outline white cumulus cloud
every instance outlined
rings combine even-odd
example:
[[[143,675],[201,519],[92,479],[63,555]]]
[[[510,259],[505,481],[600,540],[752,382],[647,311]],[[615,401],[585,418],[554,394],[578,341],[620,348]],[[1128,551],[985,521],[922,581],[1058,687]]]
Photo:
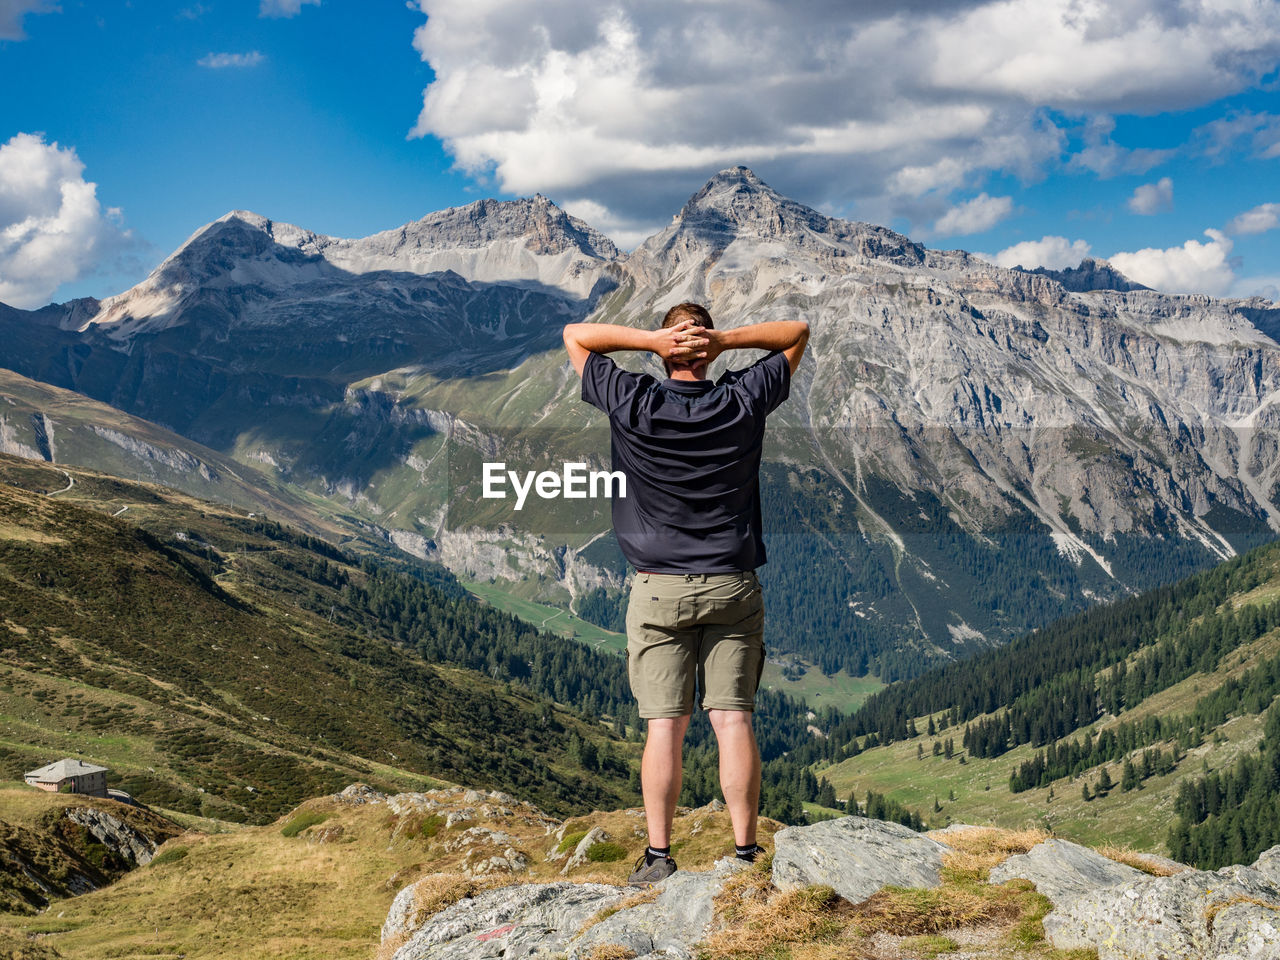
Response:
[[[320,6],[321,0],[260,0],[259,17],[289,18],[299,15],[303,4]]]
[[[1225,229],[1227,233],[1236,235],[1247,234],[1256,234],[1268,231],[1280,224],[1280,203],[1264,203],[1237,215],[1228,222]]]
[[[42,135],[18,133],[0,148],[0,302],[27,309],[46,304],[60,284],[78,279],[118,255],[131,241],[131,235],[119,226],[119,210],[103,210],[96,196],[96,184],[83,180],[84,166],[73,149],[60,147],[56,142],[46,143]]]
[[[29,13],[39,14],[57,11],[57,6],[50,0],[0,0],[0,40],[24,40],[26,36],[23,27],[23,17]]]
[[[1207,242],[1188,240],[1182,245],[1168,248],[1145,248],[1137,251],[1117,253],[1108,258],[1111,264],[1132,280],[1160,291],[1174,293],[1200,293],[1218,296],[1229,293],[1237,280],[1231,257],[1233,242],[1224,232],[1208,228],[1204,233],[1209,238]]]
[[[1083,239],[1070,240],[1062,236],[1046,235],[1040,239],[1020,242],[1004,249],[995,254],[975,254],[999,266],[1009,268],[1019,266],[1030,269],[1041,267],[1058,270],[1077,266],[1091,253],[1091,245]]]
[[[1171,178],[1166,176],[1156,182],[1141,185],[1136,188],[1132,196],[1127,200],[1127,206],[1130,211],[1142,215],[1152,215],[1170,209],[1173,203],[1173,182]]]
[[[200,66],[213,69],[238,68],[244,68],[258,66],[267,58],[260,52],[256,50],[243,53],[232,53],[228,52],[210,53],[196,61]]]
[[[933,228],[933,233],[945,236],[965,235],[983,232],[1010,215],[1014,207],[1011,196],[990,197],[984,192],[977,196],[952,208],[936,221]]]
[[[438,136],[460,168],[509,192],[591,200],[621,222],[657,226],[717,169],[745,162],[782,192],[826,209],[884,220],[901,215],[917,225],[934,224],[999,171],[1032,181],[1062,161],[1070,130],[1116,113],[1148,113],[1200,106],[1259,83],[1280,60],[1280,4],[1247,2],[1169,4],[1164,0],[958,0],[952,4],[910,0],[888,5],[817,0],[755,0],[746,6],[710,0],[544,0],[412,0],[427,20],[415,30],[414,46],[435,73],[410,136]],[[1081,165],[1128,173],[1148,169],[1167,155],[1160,151],[1127,151],[1112,142],[1105,122],[1093,128],[1094,155]]]

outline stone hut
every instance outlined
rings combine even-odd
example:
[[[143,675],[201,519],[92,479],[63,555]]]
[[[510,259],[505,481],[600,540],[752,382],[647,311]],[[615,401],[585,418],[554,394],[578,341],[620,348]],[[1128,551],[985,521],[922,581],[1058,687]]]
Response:
[[[65,758],[24,774],[24,780],[28,784],[49,792],[66,791],[100,797],[107,797],[106,775],[109,769],[74,758]]]

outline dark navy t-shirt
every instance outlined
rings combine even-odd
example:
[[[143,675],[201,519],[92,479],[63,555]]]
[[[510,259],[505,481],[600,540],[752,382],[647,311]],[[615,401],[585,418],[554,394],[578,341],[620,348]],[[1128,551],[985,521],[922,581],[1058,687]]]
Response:
[[[758,479],[766,417],[789,396],[790,369],[784,352],[775,351],[744,370],[728,371],[716,381],[663,380],[621,369],[606,355],[590,352],[582,376],[581,398],[609,414],[612,469],[626,475],[626,496],[612,498],[612,517],[616,538],[625,557],[639,570],[660,573],[719,573],[752,570],[765,563]]]

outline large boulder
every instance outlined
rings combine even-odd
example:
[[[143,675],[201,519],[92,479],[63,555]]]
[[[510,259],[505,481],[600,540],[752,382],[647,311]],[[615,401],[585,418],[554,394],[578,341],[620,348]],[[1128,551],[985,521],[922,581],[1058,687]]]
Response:
[[[605,945],[615,945],[628,949],[639,958],[652,954],[675,960],[688,960],[695,955],[695,945],[705,938],[714,913],[713,900],[733,873],[746,867],[746,863],[735,858],[726,858],[716,862],[711,871],[679,871],[657,885],[661,891],[655,900],[621,910],[589,928],[569,949],[569,960],[581,960],[590,956],[596,948]]]
[[[1213,872],[1193,870],[1166,877],[1145,877],[1080,895],[1045,916],[1042,924],[1051,943],[1060,949],[1096,947],[1100,960],[1274,960],[1280,956],[1280,887],[1260,871],[1235,864]]]
[[[1109,859],[1088,848],[1065,840],[1051,839],[1037,844],[1026,853],[1011,856],[990,870],[989,881],[998,884],[1014,878],[1027,879],[1057,907],[1061,907],[1077,897],[1094,890],[1104,889],[1147,876],[1142,871]]]
[[[840,896],[855,903],[865,900],[885,885],[912,887],[933,887],[939,885],[943,854],[950,849],[939,842],[899,824],[857,816],[850,816],[806,826],[786,828],[774,834],[773,883],[781,889],[819,884],[829,886]]]
[[[563,954],[572,938],[594,914],[626,897],[627,889],[594,883],[559,882],[540,884],[520,884],[486,891],[473,897],[463,899],[422,921],[414,907],[415,885],[408,886],[397,895],[382,930],[382,942],[404,939],[390,960],[510,960]]]

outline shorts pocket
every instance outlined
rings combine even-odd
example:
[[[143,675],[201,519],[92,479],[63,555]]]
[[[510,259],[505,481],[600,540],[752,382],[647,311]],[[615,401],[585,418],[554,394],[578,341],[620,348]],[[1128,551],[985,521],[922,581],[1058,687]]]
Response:
[[[671,630],[680,629],[691,620],[692,606],[686,597],[658,588],[654,582],[644,583],[637,579],[629,598],[626,620],[628,635],[640,633],[647,629]]]

